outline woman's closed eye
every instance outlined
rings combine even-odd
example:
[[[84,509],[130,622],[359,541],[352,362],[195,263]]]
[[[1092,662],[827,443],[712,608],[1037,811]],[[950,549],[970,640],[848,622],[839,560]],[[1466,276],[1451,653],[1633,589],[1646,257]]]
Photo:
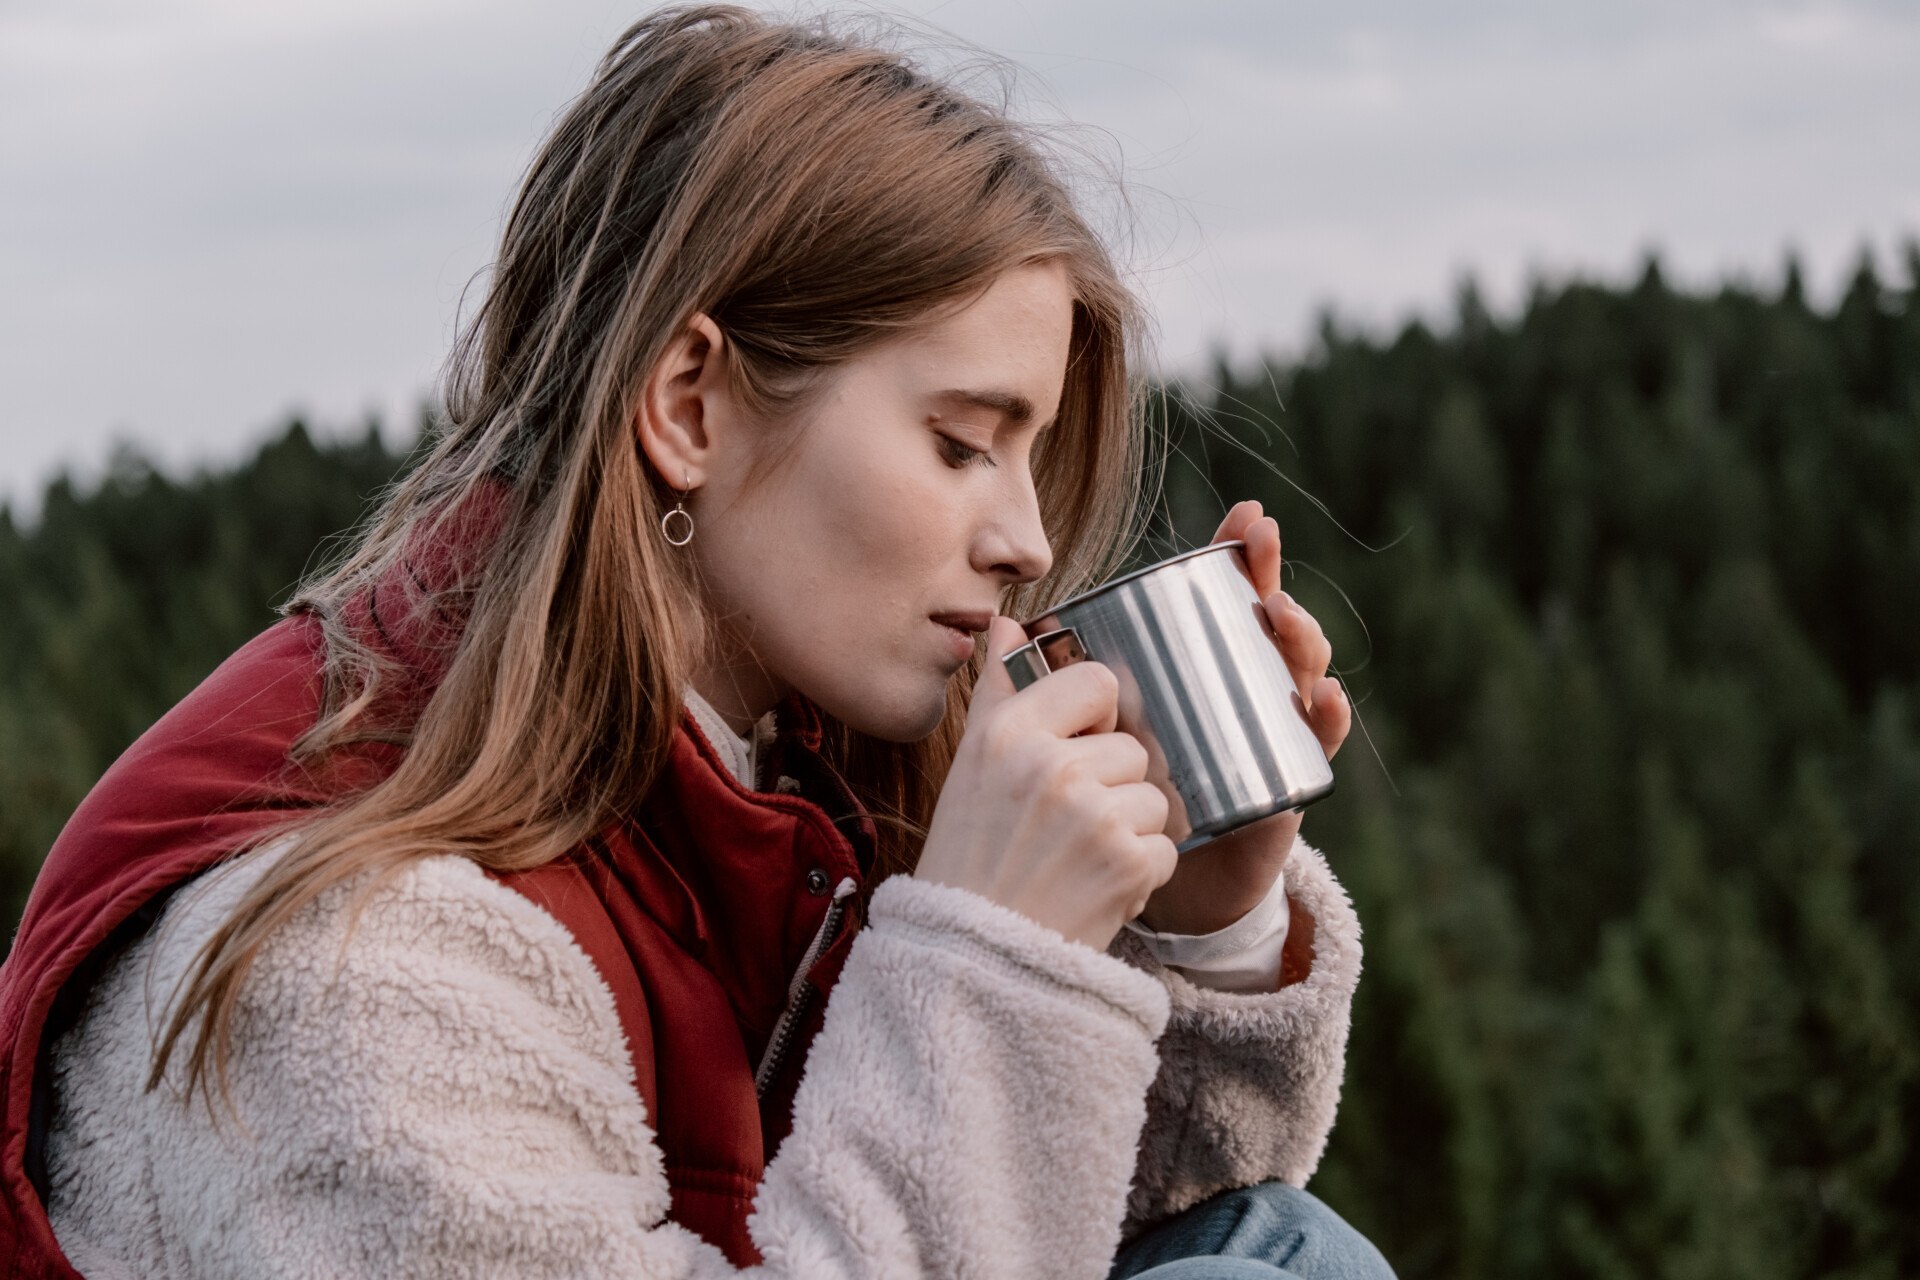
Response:
[[[949,462],[956,466],[963,466],[976,463],[986,466],[998,465],[989,453],[972,447],[961,441],[942,433],[939,437],[941,443],[941,447]]]

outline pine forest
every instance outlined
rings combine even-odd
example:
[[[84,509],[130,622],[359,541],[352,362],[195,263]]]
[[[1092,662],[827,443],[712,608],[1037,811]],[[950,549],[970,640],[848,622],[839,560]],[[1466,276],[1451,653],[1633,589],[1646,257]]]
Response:
[[[1402,1276],[1705,1280],[1920,1276],[1920,245],[1892,265],[1865,256],[1837,299],[1813,304],[1790,263],[1780,284],[1677,288],[1650,259],[1633,283],[1540,282],[1511,314],[1496,314],[1465,284],[1446,319],[1366,331],[1328,315],[1302,354],[1170,382],[1148,400],[1171,445],[1141,562],[1207,539],[1230,501],[1258,497],[1281,524],[1289,590],[1326,628],[1358,719],[1336,763],[1338,793],[1308,811],[1302,836],[1325,852],[1357,903],[1367,943],[1340,1117],[1313,1190],[1374,1239]],[[174,476],[123,447],[97,482],[53,481],[29,518],[0,508],[0,911],[12,931],[41,857],[88,786],[147,725],[260,628],[406,462],[379,433],[318,433],[297,421],[232,468]]]

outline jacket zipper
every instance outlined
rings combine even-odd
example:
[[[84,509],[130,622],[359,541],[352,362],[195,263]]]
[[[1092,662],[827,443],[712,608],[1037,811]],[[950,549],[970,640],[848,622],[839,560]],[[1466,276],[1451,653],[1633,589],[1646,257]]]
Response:
[[[806,981],[807,976],[826,948],[833,940],[848,900],[857,888],[852,877],[843,877],[835,887],[830,904],[792,979],[785,1008],[773,1031],[754,1076],[755,1096],[762,1096],[779,1071],[793,1039],[809,1010],[814,990]]]

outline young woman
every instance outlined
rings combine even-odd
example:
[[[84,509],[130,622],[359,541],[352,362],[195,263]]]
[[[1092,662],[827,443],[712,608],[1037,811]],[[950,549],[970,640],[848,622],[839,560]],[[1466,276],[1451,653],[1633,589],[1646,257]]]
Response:
[[[1134,305],[1038,145],[1011,122],[881,50],[730,8],[663,11],[625,34],[534,161],[449,386],[449,424],[349,557],[142,738],[89,795],[48,858],[1,979],[0,1267],[20,1276],[812,1277],[1386,1275],[1372,1248],[1303,1191],[1333,1123],[1360,944],[1350,906],[1292,814],[1176,859],[1140,745],[1115,729],[1113,675],[1082,663],[1015,693],[998,658],[1023,639],[1008,617],[1096,581],[1127,546],[1144,451],[1127,377]],[[1329,753],[1344,739],[1350,714],[1318,625],[1279,594],[1279,531],[1246,503],[1228,514]]]

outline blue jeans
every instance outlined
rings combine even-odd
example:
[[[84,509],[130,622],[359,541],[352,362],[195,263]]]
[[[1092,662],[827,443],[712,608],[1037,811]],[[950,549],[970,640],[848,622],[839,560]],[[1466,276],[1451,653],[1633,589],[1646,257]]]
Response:
[[[1149,1229],[1121,1250],[1108,1280],[1393,1280],[1393,1272],[1375,1246],[1310,1193],[1277,1181],[1219,1194]]]

